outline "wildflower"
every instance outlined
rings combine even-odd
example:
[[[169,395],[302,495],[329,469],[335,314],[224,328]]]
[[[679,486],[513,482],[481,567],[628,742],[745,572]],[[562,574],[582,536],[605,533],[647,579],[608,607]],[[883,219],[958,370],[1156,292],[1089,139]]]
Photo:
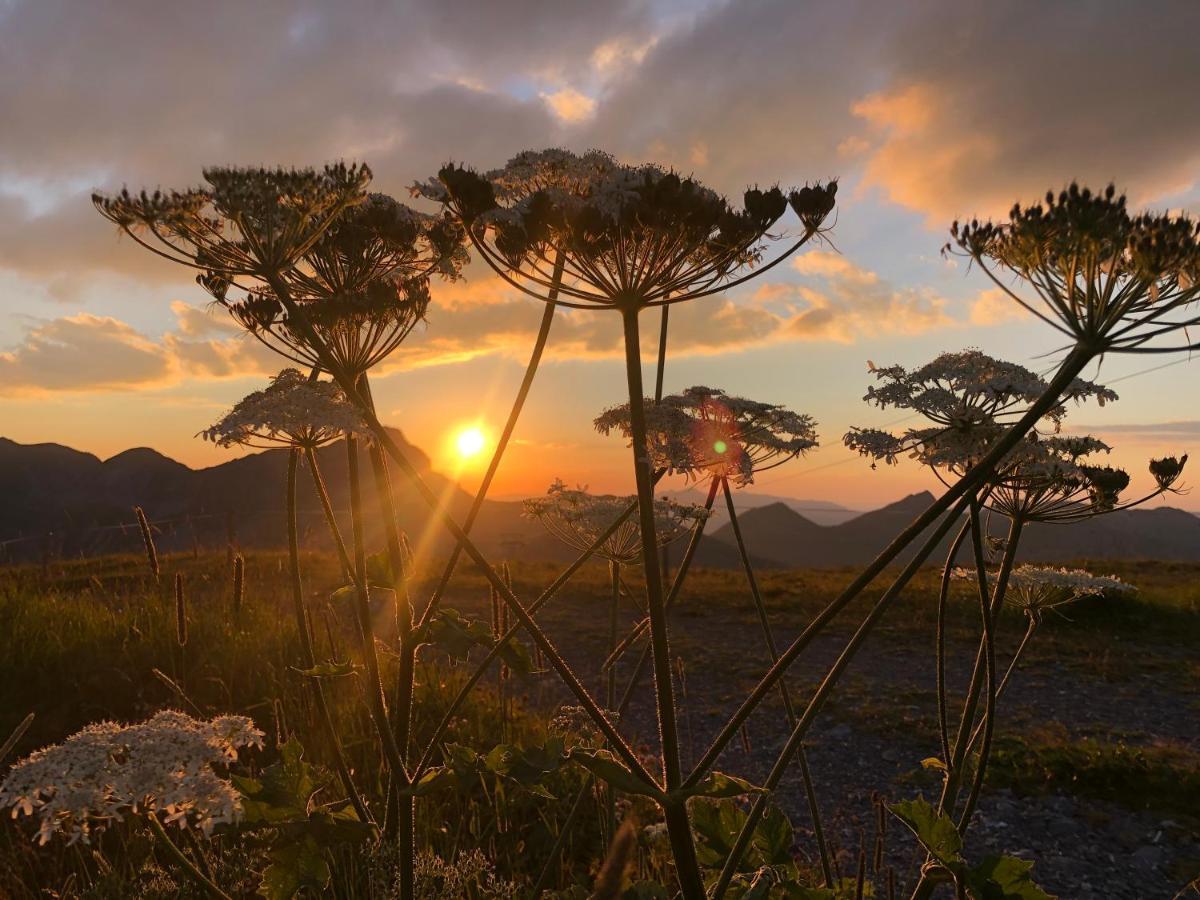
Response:
[[[706,476],[727,478],[740,486],[752,483],[754,474],[780,465],[818,445],[815,424],[811,417],[793,412],[781,406],[728,395],[723,390],[694,386],[678,394],[666,396],[659,402],[645,401],[648,448],[653,466],[692,478]],[[624,404],[608,409],[594,420],[597,430],[606,435],[616,430],[631,439],[629,405]]]
[[[1073,184],[1059,193],[1048,192],[1043,203],[1012,207],[1007,223],[954,222],[947,252],[954,248],[980,265],[995,284],[1015,301],[1093,354],[1109,351],[1146,352],[1196,348],[1190,337],[1182,347],[1148,346],[1156,339],[1200,323],[1200,311],[1190,307],[1200,296],[1200,224],[1184,216],[1128,213],[1125,196],[1118,196],[1112,184],[1099,194]],[[1035,293],[1031,299],[1016,295],[1004,274],[1016,275]]]
[[[1023,565],[1012,570],[1009,580],[1009,589],[1005,595],[1005,601],[1022,610],[1037,622],[1046,610],[1058,608],[1082,597],[1134,592],[1136,588],[1114,576],[1096,576],[1084,570]],[[956,568],[952,574],[956,579],[974,582],[977,576],[974,569]]]
[[[198,281],[242,326],[277,352],[302,365],[316,365],[321,354],[309,342],[307,329],[292,318],[299,313],[351,374],[360,374],[393,350],[425,316],[430,275],[456,277],[466,259],[461,229],[450,217],[423,215],[382,194],[367,194],[371,173],[365,166],[336,164],[321,170],[205,169],[207,186],[183,191],[93,196],[97,209],[140,244],[172,260],[200,271]]]
[[[204,438],[225,448],[238,444],[254,447],[284,446],[314,449],[339,438],[346,433],[364,432],[366,427],[358,410],[346,400],[340,389],[333,382],[308,379],[296,369],[287,368],[272,378],[270,385],[243,398],[219,421],[201,433]]]
[[[16,764],[0,785],[0,808],[12,808],[12,817],[35,816],[39,819],[38,840],[42,845],[60,833],[71,843],[89,843],[91,835],[126,815],[163,815],[167,824],[198,827],[207,836],[218,825],[236,822],[242,813],[238,792],[217,772],[237,760],[239,748],[263,746],[263,734],[247,717],[221,716],[204,722],[177,711],[164,709],[145,722],[124,726],[109,721],[91,724],[62,743],[38,751]]]
[[[698,181],[654,165],[627,165],[598,150],[578,155],[562,149],[518,153],[505,167],[481,175],[461,166],[445,166],[434,179],[413,186],[414,193],[444,204],[466,227],[475,249],[496,272],[536,298],[550,299],[547,292],[557,291],[557,303],[583,307],[634,308],[680,302],[719,289],[741,267],[760,262],[770,238],[768,232],[791,207],[802,226],[802,236],[778,258],[785,257],[818,232],[833,206],[836,182],[785,193],[778,188],[747,190],[740,210]],[[557,263],[565,277],[557,280],[551,274]]]
[[[570,546],[580,550],[587,550],[638,498],[590,494],[583,488],[571,490],[557,480],[543,497],[524,500],[524,514],[541,522],[551,533]],[[656,540],[660,546],[668,544],[689,531],[707,516],[707,511],[700,507],[679,504],[667,498],[658,498],[654,502]],[[627,517],[596,552],[604,558],[622,564],[633,564],[640,561],[642,550],[640,530],[636,517]]]

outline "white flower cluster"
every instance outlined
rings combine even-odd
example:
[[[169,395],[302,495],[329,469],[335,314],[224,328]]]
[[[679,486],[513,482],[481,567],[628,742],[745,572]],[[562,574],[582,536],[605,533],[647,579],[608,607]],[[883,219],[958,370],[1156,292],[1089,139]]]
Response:
[[[344,396],[336,384],[328,381],[310,380],[295,368],[286,368],[274,377],[266,389],[251,393],[236,404],[222,419],[201,433],[204,438],[224,447],[240,444],[250,446],[283,446],[316,447],[337,439],[347,432],[363,433],[367,430],[360,413]]]
[[[524,500],[524,515],[539,521],[553,534],[565,543],[579,550],[586,550],[637,500],[636,496],[594,495],[582,488],[569,490],[560,479],[550,486],[546,496]],[[657,544],[665,545],[685,534],[709,515],[703,507],[679,504],[667,498],[657,498],[655,502],[655,528]],[[640,561],[642,551],[641,532],[638,515],[634,512],[624,520],[597,550],[597,554],[606,559],[623,564],[634,564]]]
[[[904,452],[926,465],[958,473],[966,471],[983,457],[1011,423],[1049,388],[1044,379],[1022,366],[995,359],[975,350],[940,354],[935,360],[910,372],[899,366],[881,368],[868,364],[882,385],[870,387],[864,399],[882,408],[911,409],[933,423],[930,427],[911,428],[898,435],[874,428],[853,428],[843,437],[846,447],[877,462],[895,464]],[[1080,456],[1110,448],[1091,438],[1046,438],[1027,442],[1013,451],[1005,464],[1010,471],[1020,468],[1022,478],[1081,478]],[[1078,402],[1093,396],[1101,405],[1118,398],[1113,391],[1091,382],[1076,378],[1063,396]],[[1057,432],[1067,411],[1060,403],[1046,414]]]
[[[692,478],[707,476],[725,477],[740,486],[752,483],[754,474],[777,466],[818,445],[814,420],[809,416],[796,413],[781,406],[728,395],[722,390],[694,385],[679,394],[667,396],[657,403],[647,399],[645,405],[648,449],[654,466]],[[606,435],[615,430],[630,438],[629,404],[623,404],[604,411],[594,422],[597,430]]]
[[[900,366],[881,368],[869,364],[870,370],[883,385],[870,387],[864,399],[882,408],[891,407],[914,410],[939,425],[960,427],[998,420],[1006,414],[1016,415],[1039,398],[1049,386],[1045,380],[1025,367],[993,358],[977,350],[969,350],[941,354],[931,362],[910,371]],[[1091,382],[1076,378],[1064,394],[1066,398],[1079,402],[1094,396],[1101,405],[1117,399],[1115,392]],[[1056,423],[1066,414],[1063,406],[1055,406],[1046,416]]]
[[[36,839],[43,845],[56,834],[63,834],[70,843],[89,843],[91,834],[128,814],[162,814],[168,824],[193,825],[209,835],[217,825],[235,822],[242,814],[238,791],[215,771],[237,760],[239,748],[263,746],[263,735],[247,717],[222,716],[203,722],[176,710],[163,710],[144,722],[127,726],[107,721],[90,725],[61,743],[38,751],[16,764],[0,785],[0,809],[12,808],[12,817],[35,816],[40,820]]]
[[[1015,567],[1010,574],[1008,591],[1005,597],[1005,602],[1024,611],[1038,621],[1044,611],[1062,606],[1083,597],[1134,592],[1135,587],[1113,576],[1098,576],[1081,569],[1072,569],[1026,565]],[[955,579],[975,582],[977,575],[975,569],[957,568],[951,573]],[[990,577],[994,583],[996,576],[994,572]]]

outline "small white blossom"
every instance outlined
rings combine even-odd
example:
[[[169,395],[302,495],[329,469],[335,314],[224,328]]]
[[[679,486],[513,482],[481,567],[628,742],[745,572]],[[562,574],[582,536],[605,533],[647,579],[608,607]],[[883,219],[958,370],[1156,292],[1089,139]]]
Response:
[[[210,835],[215,826],[238,821],[242,811],[238,792],[217,772],[236,760],[239,748],[263,746],[263,734],[247,717],[222,716],[203,722],[178,711],[166,710],[139,724],[124,726],[109,721],[91,724],[59,744],[37,751],[15,765],[0,785],[0,809],[11,808],[13,819],[23,815],[38,817],[37,842],[44,844],[57,833],[65,836],[69,843],[89,843],[92,834],[129,814],[162,814],[166,824],[191,825]]]
[[[1132,592],[1137,588],[1113,576],[1098,576],[1081,569],[1075,569],[1022,565],[1011,571],[1005,602],[1024,611],[1034,619],[1039,619],[1044,611],[1062,606],[1083,597]],[[967,568],[955,568],[951,574],[955,579],[973,582],[977,579],[976,570]],[[994,572],[991,576],[993,581],[997,578]]]
[[[223,447],[239,444],[258,447],[271,446],[316,447],[337,439],[347,432],[365,433],[367,429],[360,413],[345,397],[337,385],[329,381],[311,380],[294,368],[286,368],[274,377],[266,389],[252,393],[241,400],[222,419],[201,433],[204,438]]]

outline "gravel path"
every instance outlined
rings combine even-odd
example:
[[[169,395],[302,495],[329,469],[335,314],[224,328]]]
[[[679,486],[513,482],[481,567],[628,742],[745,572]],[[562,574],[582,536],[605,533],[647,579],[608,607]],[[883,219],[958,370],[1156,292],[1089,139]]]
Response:
[[[919,760],[938,754],[931,638],[904,627],[882,628],[869,639],[811,732],[808,750],[831,843],[839,850],[842,872],[853,874],[861,842],[869,848],[875,836],[873,797],[880,794],[892,800],[937,792]],[[1200,843],[1194,818],[1187,822],[1086,797],[1046,793],[1018,796],[1009,790],[986,790],[968,840],[968,859],[1004,851],[1035,860],[1034,878],[1047,890],[1063,898],[1126,900],[1170,899],[1200,870]],[[1200,692],[1194,680],[1177,676],[1196,660],[1193,648],[1170,645],[1145,646],[1105,635],[1083,648],[1050,638],[1040,650],[1036,643],[1001,703],[1001,732],[1021,735],[1035,728],[1057,728],[1070,739],[1086,737],[1137,744],[1167,740],[1200,751]],[[765,651],[751,611],[715,604],[705,609],[682,608],[673,620],[673,652],[686,661],[678,685],[685,754],[695,759],[765,668]],[[607,642],[605,619],[567,598],[538,617],[589,685],[599,690],[595,673]],[[761,782],[788,733],[787,721],[777,694],[753,716],[747,729],[749,750],[738,740],[722,756],[720,768]],[[844,630],[819,637],[794,666],[788,683],[802,703],[839,653],[849,633]],[[798,775],[785,779],[778,798],[798,829],[801,852],[812,852],[810,822]],[[887,857],[901,877],[915,870],[916,848],[895,819],[889,825]],[[975,646],[960,637],[949,644],[951,687],[965,685]],[[654,735],[657,726],[644,689],[626,722],[633,736]],[[804,624],[775,609],[771,612],[779,644],[784,647]],[[549,682],[531,693],[548,704],[567,699]],[[1105,659],[1135,660],[1135,665],[1096,664]],[[620,669],[622,686],[631,667],[627,661]]]

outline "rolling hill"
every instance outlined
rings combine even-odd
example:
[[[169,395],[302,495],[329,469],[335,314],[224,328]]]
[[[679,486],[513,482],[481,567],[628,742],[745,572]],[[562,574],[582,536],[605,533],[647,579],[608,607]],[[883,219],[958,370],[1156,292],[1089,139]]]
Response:
[[[286,451],[262,451],[204,469],[192,469],[149,448],[130,449],[106,460],[56,444],[23,445],[0,437],[0,562],[136,551],[141,541],[130,508],[141,505],[153,523],[164,552],[225,548],[231,540],[242,548],[279,548],[286,542],[283,499],[287,465]],[[859,515],[837,504],[775,499],[738,491],[739,520],[756,565],[776,568],[857,566],[869,561],[934,499],[927,491]],[[1115,513],[1077,525],[1030,526],[1023,544],[1025,560],[1062,561],[1073,559],[1134,558],[1200,562],[1200,516],[1163,506]],[[491,557],[562,561],[572,559],[576,553],[547,535],[538,523],[523,518],[518,500],[486,501],[472,534]],[[395,474],[392,487],[399,522],[420,554],[440,558],[452,545],[419,498]],[[472,499],[457,485],[431,469],[429,458],[394,429],[392,434],[452,515],[461,522]],[[344,442],[320,449],[320,464],[343,529],[349,529],[347,463]],[[729,522],[715,516],[698,550],[696,565],[734,569],[741,565]],[[298,499],[303,545],[313,548],[331,547],[316,496],[305,471]],[[380,528],[370,480],[363,484],[369,539],[376,545]],[[816,508],[827,515],[819,522],[795,508]],[[674,496],[686,502],[703,502],[693,489]],[[682,541],[671,547],[670,558],[679,559]]]

